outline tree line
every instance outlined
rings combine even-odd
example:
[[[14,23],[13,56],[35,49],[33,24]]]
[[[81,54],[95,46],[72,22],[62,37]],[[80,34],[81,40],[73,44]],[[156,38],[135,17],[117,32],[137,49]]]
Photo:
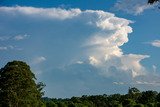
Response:
[[[160,107],[160,94],[159,92],[150,90],[146,91],[141,91],[134,87],[128,89],[128,93],[123,95],[119,94],[105,95],[107,94],[101,95],[89,95],[91,96],[84,95],[80,97],[75,97],[62,99],[43,97],[44,94],[43,89],[46,86],[41,82],[35,82],[36,78],[34,74],[30,69],[29,64],[28,66],[25,62],[19,61],[11,61],[13,62],[8,62],[4,67],[0,69],[0,107]]]
[[[101,95],[94,95],[88,96],[84,95],[81,97],[73,97],[69,99],[63,99],[47,98],[43,98],[44,103],[45,101],[46,107],[160,107],[160,93],[151,90],[147,91],[140,92],[137,88],[133,87],[128,89],[128,93],[124,95],[119,94],[105,95],[107,94]]]

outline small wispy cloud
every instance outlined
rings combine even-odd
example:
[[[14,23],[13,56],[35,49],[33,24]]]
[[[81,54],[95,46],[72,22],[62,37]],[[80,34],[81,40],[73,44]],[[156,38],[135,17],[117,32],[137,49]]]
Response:
[[[81,61],[78,61],[75,63],[79,64],[83,64],[85,62]]]
[[[37,56],[33,58],[30,60],[30,63],[33,70],[36,75],[39,75],[43,73],[43,68],[41,64],[42,64],[46,61],[46,57],[42,56]]]
[[[2,36],[0,34],[0,41],[4,43],[4,46],[0,46],[0,51],[13,50],[20,51],[24,49],[22,48],[20,48],[20,47],[13,44],[11,45],[6,44],[7,42],[18,41],[23,40],[29,37],[31,35],[25,34],[23,35],[9,36],[8,35]]]
[[[6,45],[8,46],[0,46],[0,51],[12,50],[16,50],[19,51],[23,50],[23,49],[16,46],[10,45]]]
[[[40,57],[35,57],[37,58],[33,59],[32,63],[34,64],[38,64],[43,62],[47,60],[46,59],[44,56],[38,56]]]
[[[0,36],[0,41],[3,41],[11,39],[10,38],[10,36]]]
[[[156,65],[152,65],[153,71],[155,74],[157,70],[157,66]]]
[[[7,47],[3,46],[1,46],[0,49],[0,51],[3,51],[9,49]]]
[[[151,82],[146,81],[142,81],[136,80],[138,81],[126,82],[118,82],[116,81],[112,83],[115,85],[142,85],[155,86],[160,86],[160,82],[156,81],[149,81]]]
[[[113,84],[118,85],[125,85],[125,83],[123,82],[113,82]]]
[[[17,40],[17,41],[26,39],[27,38],[31,36],[27,34],[18,34],[20,35],[12,36],[6,36],[8,35],[4,36],[0,36],[0,41],[4,41],[13,40]]]
[[[30,36],[26,34],[24,35],[18,35],[14,37],[14,40],[18,40],[16,41],[21,40],[22,40]]]
[[[144,81],[137,81],[133,84],[142,85],[147,85],[156,86],[160,86],[160,82],[154,81],[150,82]]]
[[[160,40],[155,40],[149,43],[149,44],[153,45],[152,46],[160,48]]]
[[[10,45],[9,44],[8,49],[13,50],[22,51],[23,49],[23,48],[16,46]]]

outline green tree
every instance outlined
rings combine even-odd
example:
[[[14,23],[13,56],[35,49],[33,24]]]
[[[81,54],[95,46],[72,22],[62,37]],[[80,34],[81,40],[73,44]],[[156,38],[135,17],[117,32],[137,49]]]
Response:
[[[134,88],[129,88],[127,97],[134,100],[134,101],[138,101],[137,100],[141,94],[141,93],[137,88],[133,87]]]
[[[11,61],[13,62],[9,62],[4,66],[5,67],[0,69],[0,103],[2,107],[41,107],[42,105],[42,99],[41,101],[42,93],[39,91],[43,90],[41,88],[42,84],[41,83],[37,85],[35,82],[36,79],[34,74],[31,72],[30,68],[25,62],[19,61]]]
[[[57,104],[56,104],[52,101],[46,101],[46,107],[58,107]]]
[[[156,101],[159,102],[160,102],[160,93],[158,93],[158,95],[156,97]]]
[[[144,107],[144,105],[142,104],[135,104],[134,107]]]
[[[131,99],[125,99],[124,101],[123,99],[122,105],[125,107],[131,107],[136,103]]]
[[[156,101],[156,97],[158,93],[155,91],[150,91],[152,90],[148,91],[142,92],[142,95],[138,98],[138,102],[144,104],[150,103],[154,103]]]
[[[134,88],[130,88],[129,87],[128,94],[131,94],[140,93],[140,92],[137,88],[133,87]]]
[[[58,107],[67,107],[67,103],[66,105],[65,102],[61,101],[62,102],[58,102]]]
[[[150,103],[150,101],[147,105],[147,107],[155,107],[155,104],[154,103]]]

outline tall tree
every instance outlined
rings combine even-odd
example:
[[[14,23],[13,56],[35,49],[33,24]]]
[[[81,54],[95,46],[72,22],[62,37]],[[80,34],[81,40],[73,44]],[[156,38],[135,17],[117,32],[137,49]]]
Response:
[[[127,94],[128,98],[135,100],[133,101],[136,101],[141,94],[141,93],[137,88],[133,87],[134,88],[129,88],[128,92],[128,96]]]
[[[13,62],[9,62],[4,66],[5,67],[0,69],[0,103],[2,107],[41,107],[42,105],[41,99],[42,95],[40,91],[41,90],[39,84],[37,87],[37,84],[35,82],[36,79],[34,74],[31,72],[30,68],[25,62],[19,61],[11,61]]]

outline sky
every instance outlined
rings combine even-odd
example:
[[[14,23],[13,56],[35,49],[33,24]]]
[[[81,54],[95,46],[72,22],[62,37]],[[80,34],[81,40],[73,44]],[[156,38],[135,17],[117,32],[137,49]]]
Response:
[[[120,93],[123,94],[127,93],[128,87],[136,87],[142,91],[147,90],[153,90],[160,91],[160,65],[159,61],[160,49],[160,16],[159,3],[154,3],[153,5],[147,4],[147,0],[44,0],[37,0],[39,1],[31,0],[0,0],[0,67],[2,67],[8,62],[14,60],[19,60],[27,62],[30,66],[32,71],[36,74],[37,81],[41,81],[47,85],[44,89],[46,97],[63,98],[69,98],[73,96],[108,94]]]

